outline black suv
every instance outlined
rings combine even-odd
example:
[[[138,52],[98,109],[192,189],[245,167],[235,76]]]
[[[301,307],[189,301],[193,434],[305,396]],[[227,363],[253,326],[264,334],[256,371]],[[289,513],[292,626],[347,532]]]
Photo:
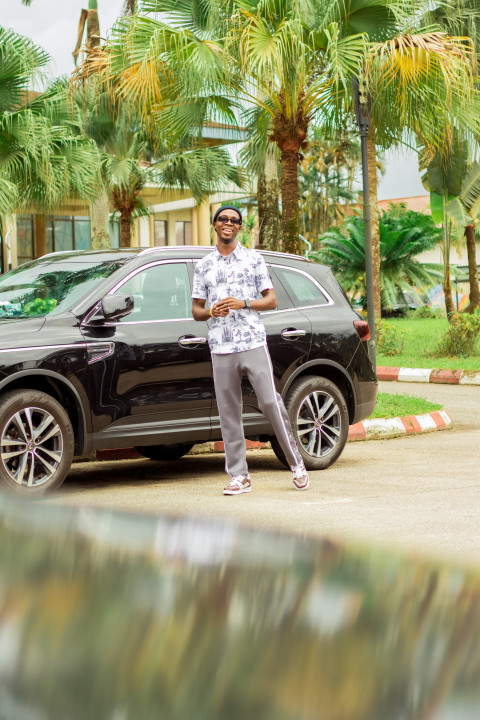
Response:
[[[198,443],[221,438],[207,337],[207,324],[194,321],[191,315],[191,286],[195,262],[213,249],[199,246],[55,253],[15,269],[0,277],[0,482],[31,495],[59,487],[68,473],[73,457],[89,456],[96,449],[134,446],[145,456],[154,460],[176,460]],[[338,458],[347,440],[348,426],[369,416],[376,402],[377,380],[367,353],[368,326],[352,309],[329,268],[293,255],[264,252],[278,298],[278,309],[263,313],[278,389],[284,398],[305,463],[308,469],[324,469]],[[250,384],[245,380],[243,391],[243,416],[248,439],[271,439],[272,430],[260,411]],[[274,437],[271,442],[278,459],[286,461]]]

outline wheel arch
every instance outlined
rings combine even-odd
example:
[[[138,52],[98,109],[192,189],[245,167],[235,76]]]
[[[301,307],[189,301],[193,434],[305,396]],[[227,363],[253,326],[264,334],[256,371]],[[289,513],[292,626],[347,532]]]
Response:
[[[83,404],[76,388],[66,379],[53,372],[45,370],[35,370],[22,371],[10,376],[0,383],[0,394],[14,390],[35,390],[44,392],[52,397],[60,403],[66,411],[72,425],[75,441],[74,456],[82,456],[86,451],[87,427]]]
[[[344,396],[348,411],[350,424],[352,423],[355,415],[356,399],[355,389],[351,378],[348,373],[344,368],[333,361],[326,360],[314,361],[309,361],[300,366],[289,378],[283,389],[282,394],[285,399],[294,382],[306,376],[316,376],[323,377],[331,381],[337,386]]]

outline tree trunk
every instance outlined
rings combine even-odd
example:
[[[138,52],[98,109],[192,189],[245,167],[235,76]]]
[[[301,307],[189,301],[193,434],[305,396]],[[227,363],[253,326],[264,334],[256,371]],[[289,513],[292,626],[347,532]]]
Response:
[[[375,138],[375,126],[372,120],[367,138],[367,149],[371,222],[372,265],[373,283],[373,294],[374,314],[376,319],[380,319],[381,315],[380,251],[379,213],[377,195],[377,160]]]
[[[287,104],[284,96],[281,92],[279,98],[282,108],[282,112],[276,112],[273,123],[273,133],[268,138],[276,142],[281,152],[281,173],[283,252],[301,254],[303,250],[299,236],[299,197],[298,166],[301,151],[308,146],[307,135],[309,120],[304,110],[305,93],[300,93],[294,113],[291,109],[287,112]]]
[[[37,258],[41,257],[47,253],[46,219],[45,214],[38,214],[34,216],[34,257]]]
[[[124,248],[131,247],[131,214],[128,209],[124,209],[121,213],[120,218],[120,247]]]
[[[259,177],[257,187],[258,217],[259,228],[258,247],[267,250],[281,251],[282,247],[281,229],[279,215],[279,188],[277,170],[277,162],[274,153],[267,150],[264,171]]]
[[[91,246],[93,250],[110,248],[109,221],[109,201],[108,194],[104,186],[100,195],[95,201],[90,203],[91,235]]]
[[[100,34],[97,0],[89,0],[89,7],[87,13],[87,39],[86,46],[87,54],[91,50],[100,47]]]
[[[465,312],[469,313],[473,313],[476,308],[480,307],[480,292],[476,256],[475,227],[473,224],[465,227],[465,234],[467,249],[469,276],[469,284],[470,288],[469,299],[469,305],[465,308]]]
[[[298,196],[298,151],[284,149],[281,153],[282,169],[281,187],[282,195],[282,218],[283,240],[283,248],[284,252],[296,254],[301,254],[302,250],[300,240],[298,235],[299,221]]]
[[[448,320],[451,322],[455,309],[453,302],[452,294],[450,270],[450,232],[449,232],[447,216],[445,210],[447,200],[447,196],[444,194],[444,212],[443,235],[444,265],[444,288],[445,307]]]

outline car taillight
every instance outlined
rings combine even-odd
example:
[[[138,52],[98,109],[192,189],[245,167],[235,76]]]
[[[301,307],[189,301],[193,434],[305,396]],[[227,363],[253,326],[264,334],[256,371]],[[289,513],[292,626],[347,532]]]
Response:
[[[359,336],[362,341],[367,341],[371,339],[370,329],[367,321],[361,320],[357,320],[353,323]]]

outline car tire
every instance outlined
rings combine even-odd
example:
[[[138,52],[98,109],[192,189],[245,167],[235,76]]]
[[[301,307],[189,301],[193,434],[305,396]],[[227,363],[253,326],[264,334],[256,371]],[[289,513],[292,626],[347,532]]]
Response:
[[[30,496],[42,495],[61,486],[70,468],[74,450],[74,434],[70,420],[64,408],[53,398],[44,392],[33,390],[14,390],[6,393],[0,397],[0,484],[10,490]]]
[[[175,443],[177,444],[148,446],[136,447],[135,449],[149,459],[157,461],[174,461],[180,458],[189,452],[195,444],[193,443]]]
[[[294,382],[288,393],[285,404],[291,422],[293,433],[307,470],[323,470],[333,464],[341,454],[347,441],[349,424],[349,416],[344,396],[336,385],[326,378],[315,376],[306,376]],[[271,444],[276,456],[285,466],[290,466],[276,437],[272,437]]]

